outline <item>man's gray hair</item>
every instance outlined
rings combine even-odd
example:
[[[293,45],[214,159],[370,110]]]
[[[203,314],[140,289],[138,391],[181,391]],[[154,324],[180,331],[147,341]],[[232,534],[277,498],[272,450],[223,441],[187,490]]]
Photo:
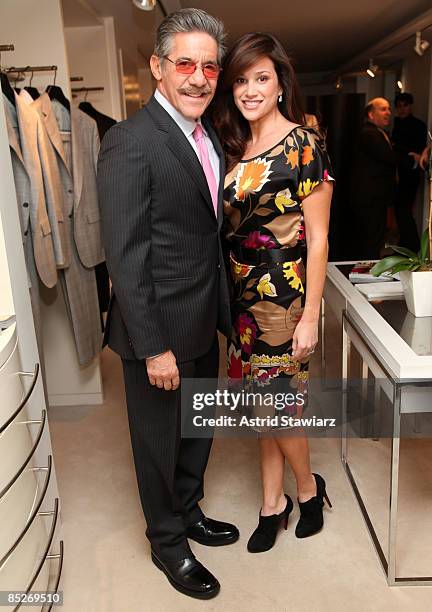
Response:
[[[170,14],[162,21],[157,30],[154,54],[161,58],[165,57],[171,52],[173,35],[178,33],[205,32],[214,39],[218,46],[218,61],[220,63],[226,50],[226,35],[222,21],[212,16],[201,9],[191,8],[184,8]]]

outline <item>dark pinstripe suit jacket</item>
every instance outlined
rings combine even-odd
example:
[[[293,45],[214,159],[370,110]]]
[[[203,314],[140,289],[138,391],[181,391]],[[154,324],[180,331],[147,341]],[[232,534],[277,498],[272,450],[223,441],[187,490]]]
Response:
[[[141,359],[171,349],[179,362],[195,359],[209,350],[217,328],[227,335],[230,331],[229,297],[220,241],[220,229],[222,221],[222,195],[225,170],[221,147],[210,125],[205,124],[220,159],[219,211],[216,219],[206,179],[197,156],[181,130],[153,97],[147,105],[134,116],[110,129],[104,137],[98,164],[98,185],[106,259],[112,283],[112,292],[104,341],[124,359]]]

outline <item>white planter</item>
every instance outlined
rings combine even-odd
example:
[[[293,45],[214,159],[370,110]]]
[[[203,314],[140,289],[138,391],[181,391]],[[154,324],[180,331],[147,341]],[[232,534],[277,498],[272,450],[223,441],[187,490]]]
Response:
[[[399,273],[408,310],[416,317],[423,317],[432,316],[432,271],[410,272],[412,271],[402,271]]]

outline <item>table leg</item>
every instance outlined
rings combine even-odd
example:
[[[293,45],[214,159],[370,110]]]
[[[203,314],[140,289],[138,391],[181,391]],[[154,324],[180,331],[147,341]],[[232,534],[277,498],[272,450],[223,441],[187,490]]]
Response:
[[[349,337],[345,328],[345,322],[343,322],[342,327],[342,417],[341,440],[341,448],[342,462],[347,463],[347,414],[348,392],[348,370],[351,354],[351,342]]]
[[[381,393],[382,389],[378,378],[375,378],[374,391],[373,429],[372,434],[374,441],[378,441],[379,437],[381,422],[380,415],[381,417]]]
[[[400,419],[401,391],[399,385],[394,385],[393,398],[393,428],[391,458],[390,498],[389,519],[388,561],[388,585],[396,585],[396,561],[397,539],[397,518],[398,496],[399,465],[400,453]]]
[[[368,375],[369,369],[366,361],[362,358],[362,370],[361,374],[362,378],[361,395],[361,412],[360,435],[362,438],[367,437],[368,433]]]

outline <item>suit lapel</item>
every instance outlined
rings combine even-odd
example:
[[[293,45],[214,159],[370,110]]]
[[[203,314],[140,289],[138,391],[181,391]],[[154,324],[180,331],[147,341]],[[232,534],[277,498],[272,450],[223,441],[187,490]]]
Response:
[[[197,185],[210,208],[214,211],[212,200],[204,172],[195,152],[182,131],[170,116],[152,96],[145,108],[151,115],[158,129],[169,134],[166,143],[171,151],[180,162]]]
[[[37,121],[40,120],[37,114],[16,94],[16,104],[17,116],[20,133],[20,137],[23,157],[26,164],[29,168],[32,166],[31,161],[38,157],[37,152]]]
[[[25,169],[25,166],[23,157],[20,143],[17,135],[18,125],[18,118],[17,114],[13,117],[7,100],[4,95],[5,102],[4,106],[5,112],[9,146],[13,149]]]
[[[32,108],[34,105],[42,117],[49,137],[54,147],[61,158],[68,172],[69,172],[64,150],[59,128],[52,106],[51,101],[47,93],[44,93],[33,103]]]

